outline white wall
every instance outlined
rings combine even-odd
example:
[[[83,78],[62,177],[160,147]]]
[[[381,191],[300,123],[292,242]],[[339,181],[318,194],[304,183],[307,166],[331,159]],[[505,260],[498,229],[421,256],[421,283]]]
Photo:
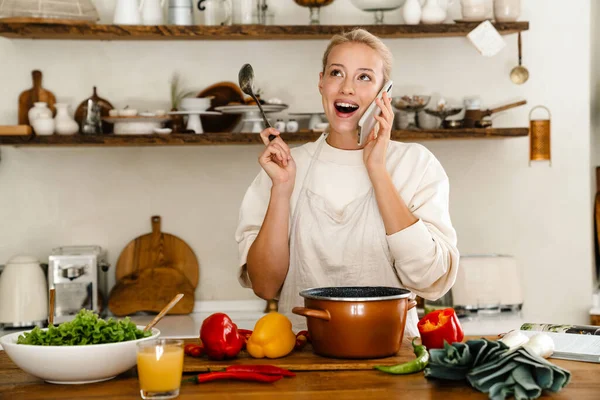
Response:
[[[451,210],[462,254],[495,252],[515,255],[524,268],[526,317],[532,320],[562,323],[586,322],[592,286],[592,220],[590,200],[590,1],[582,1],[578,9],[540,0],[524,0],[523,20],[530,20],[532,29],[524,34],[524,62],[532,74],[525,86],[513,86],[507,75],[517,61],[517,35],[507,36],[507,47],[493,59],[482,58],[465,38],[385,40],[396,57],[394,94],[429,93],[460,102],[464,96],[480,94],[486,106],[499,106],[525,97],[529,105],[496,116],[495,126],[527,126],[529,109],[540,103],[552,109],[552,168],[545,163],[528,166],[528,138],[424,142],[444,164],[451,181]],[[184,239],[194,248],[202,265],[198,299],[254,299],[252,292],[237,286],[237,248],[233,238],[239,204],[246,188],[259,169],[256,159],[261,146],[212,146],[180,148],[2,148],[0,175],[0,262],[21,251],[45,258],[54,246],[74,244],[98,244],[108,249],[112,263],[129,240],[150,231],[149,216],[156,214],[163,216],[163,229]],[[240,65],[251,61],[266,97],[278,96],[291,105],[290,112],[320,111],[317,81],[320,59],[327,41],[104,42],[86,41],[37,41],[0,39],[0,124],[16,123],[18,93],[30,87],[30,70],[38,68],[44,72],[44,86],[75,107],[90,94],[93,85],[117,107],[128,105],[140,108],[169,107],[169,78],[177,70],[191,87],[201,89],[220,80],[235,81]],[[322,11],[322,23],[370,23],[371,17],[356,10],[348,0],[339,0]],[[290,1],[270,1],[280,23],[306,23],[309,12]],[[109,22],[113,0],[102,1],[103,22]],[[398,11],[385,17],[390,22],[401,22]]]

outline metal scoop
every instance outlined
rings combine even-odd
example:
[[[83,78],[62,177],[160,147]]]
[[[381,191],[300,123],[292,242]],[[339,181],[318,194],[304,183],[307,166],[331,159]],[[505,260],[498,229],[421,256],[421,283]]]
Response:
[[[272,127],[268,120],[258,99],[255,95],[253,91],[254,72],[252,66],[249,64],[244,64],[240,70],[238,76],[239,85],[241,89],[245,94],[250,95],[254,99],[260,110],[266,128],[267,127]],[[277,137],[271,134],[269,137],[269,141],[271,141]]]
[[[510,75],[512,82],[519,85],[524,83],[528,80],[529,76],[529,72],[526,68],[522,66],[522,50],[521,37],[521,33],[518,33],[518,66],[512,69]]]

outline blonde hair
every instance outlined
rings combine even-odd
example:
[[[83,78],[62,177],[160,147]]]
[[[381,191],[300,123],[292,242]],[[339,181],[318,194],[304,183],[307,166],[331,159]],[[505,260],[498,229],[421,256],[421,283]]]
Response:
[[[329,55],[333,48],[339,45],[347,43],[363,43],[379,53],[383,61],[384,82],[390,79],[393,62],[393,55],[387,46],[377,37],[364,29],[356,28],[351,31],[339,34],[333,36],[323,56],[323,72],[325,72]]]

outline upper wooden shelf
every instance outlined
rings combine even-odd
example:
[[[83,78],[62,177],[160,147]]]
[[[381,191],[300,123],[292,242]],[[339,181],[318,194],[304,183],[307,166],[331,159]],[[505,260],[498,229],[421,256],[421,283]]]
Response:
[[[54,24],[34,22],[8,22],[0,20],[0,36],[19,39],[85,40],[294,40],[329,39],[332,35],[355,28],[360,25],[310,25],[288,26],[253,25],[207,26],[200,25],[188,26],[163,25],[157,26],[108,25],[102,24]],[[454,24],[416,25],[361,25],[372,33],[383,38],[461,37],[466,35],[479,24],[477,23],[458,23]],[[510,23],[493,23],[497,30],[502,34],[511,34],[529,30],[529,22],[512,22]]]
[[[206,133],[202,134],[139,135],[104,135],[90,136],[82,135],[64,136],[60,135],[42,136],[0,136],[0,145],[21,146],[160,146],[250,144],[262,144],[259,134],[253,133]],[[392,132],[392,139],[400,141],[413,141],[439,139],[495,139],[521,137],[526,137],[529,133],[529,128],[489,128],[485,129],[462,129],[450,130],[446,129],[426,130],[398,130]],[[322,133],[307,131],[302,131],[297,133],[283,133],[282,138],[289,143],[304,143],[316,140]]]

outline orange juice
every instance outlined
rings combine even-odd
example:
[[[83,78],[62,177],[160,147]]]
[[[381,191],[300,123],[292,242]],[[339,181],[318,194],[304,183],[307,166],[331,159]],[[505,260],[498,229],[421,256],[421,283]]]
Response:
[[[137,359],[137,365],[141,391],[157,393],[173,391],[179,389],[182,377],[184,350],[180,346],[170,345],[154,345],[138,348]]]

